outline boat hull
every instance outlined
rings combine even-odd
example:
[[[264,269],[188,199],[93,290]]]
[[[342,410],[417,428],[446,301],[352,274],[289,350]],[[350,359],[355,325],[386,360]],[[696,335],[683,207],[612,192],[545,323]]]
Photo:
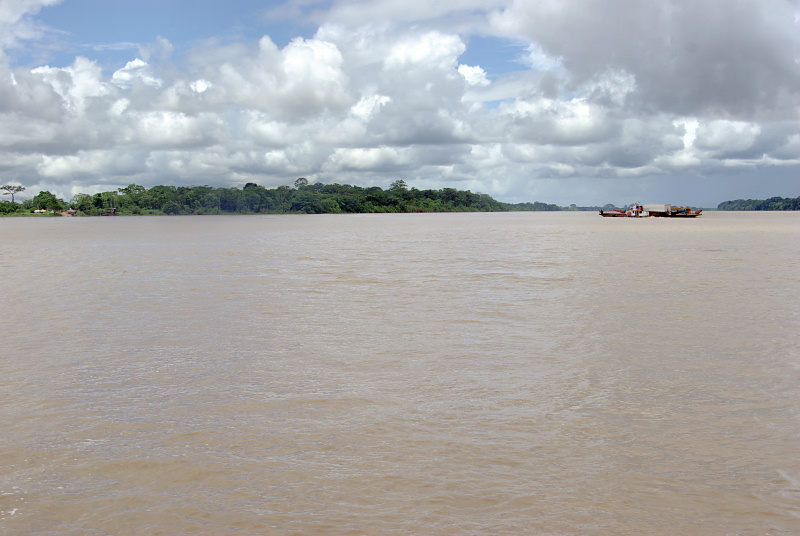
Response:
[[[694,218],[702,214],[702,209],[693,209],[688,206],[674,206],[667,204],[643,204],[635,203],[626,210],[615,209],[607,210],[601,209],[598,214],[604,217],[654,217],[677,218]]]

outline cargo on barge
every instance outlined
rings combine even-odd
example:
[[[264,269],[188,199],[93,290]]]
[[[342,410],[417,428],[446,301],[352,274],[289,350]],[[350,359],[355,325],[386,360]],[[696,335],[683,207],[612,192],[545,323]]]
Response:
[[[688,206],[673,206],[669,204],[647,204],[633,203],[627,210],[615,209],[608,210],[604,209],[599,210],[599,214],[604,217],[666,217],[693,218],[698,216],[702,213],[702,209],[693,209]]]

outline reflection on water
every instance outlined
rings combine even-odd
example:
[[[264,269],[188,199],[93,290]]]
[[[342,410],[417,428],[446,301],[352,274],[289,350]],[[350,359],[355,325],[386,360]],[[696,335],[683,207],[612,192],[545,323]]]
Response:
[[[800,523],[800,423],[798,419],[800,347],[800,216],[795,214],[709,213],[693,221],[601,219],[592,213],[500,214],[2,219],[0,251],[3,338],[0,383],[0,533],[13,534],[798,534]]]

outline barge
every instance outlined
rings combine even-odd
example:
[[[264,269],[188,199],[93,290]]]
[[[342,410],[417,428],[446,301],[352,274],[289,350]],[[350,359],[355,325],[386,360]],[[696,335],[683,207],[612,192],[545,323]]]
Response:
[[[647,204],[633,203],[627,210],[615,209],[600,209],[599,214],[604,217],[666,217],[693,218],[698,216],[702,213],[702,209],[693,209],[688,206],[675,206],[668,204]]]

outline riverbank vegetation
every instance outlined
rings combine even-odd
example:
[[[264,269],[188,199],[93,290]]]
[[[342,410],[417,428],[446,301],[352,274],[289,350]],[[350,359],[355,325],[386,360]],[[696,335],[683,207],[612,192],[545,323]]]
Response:
[[[93,194],[78,194],[69,203],[57,198],[51,192],[41,192],[31,199],[18,203],[5,201],[0,204],[0,214],[31,214],[37,211],[49,214],[58,214],[69,210],[74,214],[87,216],[109,214],[133,215],[238,214],[268,213],[273,214],[374,213],[539,211],[555,211],[564,209],[556,205],[537,202],[513,204],[500,202],[485,194],[448,188],[436,190],[421,190],[409,188],[403,180],[394,181],[388,189],[335,184],[309,184],[305,178],[295,181],[294,187],[284,186],[269,189],[250,182],[242,188],[218,188],[207,186],[155,186],[149,189],[133,184],[117,190]]]
[[[800,210],[800,197],[794,198],[773,197],[765,200],[743,199],[728,201],[719,204],[716,210],[725,211],[793,211]]]
[[[488,195],[450,188],[421,190],[408,187],[403,180],[394,181],[388,189],[337,184],[309,184],[306,179],[300,178],[291,186],[268,188],[249,182],[242,188],[219,188],[207,186],[155,186],[150,189],[134,184],[116,190],[92,194],[77,194],[69,203],[47,191],[40,192],[32,198],[18,203],[14,199],[15,195],[25,191],[25,187],[13,185],[0,186],[3,194],[11,196],[11,200],[0,200],[0,216],[5,215],[63,214],[89,216],[109,214],[134,215],[243,214],[404,213],[427,212],[496,212],[519,211],[595,211],[600,208],[611,209],[613,205],[598,207],[561,206],[539,202],[513,203],[500,202]],[[765,200],[741,199],[719,203],[717,211],[787,211],[800,210],[800,198],[773,197]]]

